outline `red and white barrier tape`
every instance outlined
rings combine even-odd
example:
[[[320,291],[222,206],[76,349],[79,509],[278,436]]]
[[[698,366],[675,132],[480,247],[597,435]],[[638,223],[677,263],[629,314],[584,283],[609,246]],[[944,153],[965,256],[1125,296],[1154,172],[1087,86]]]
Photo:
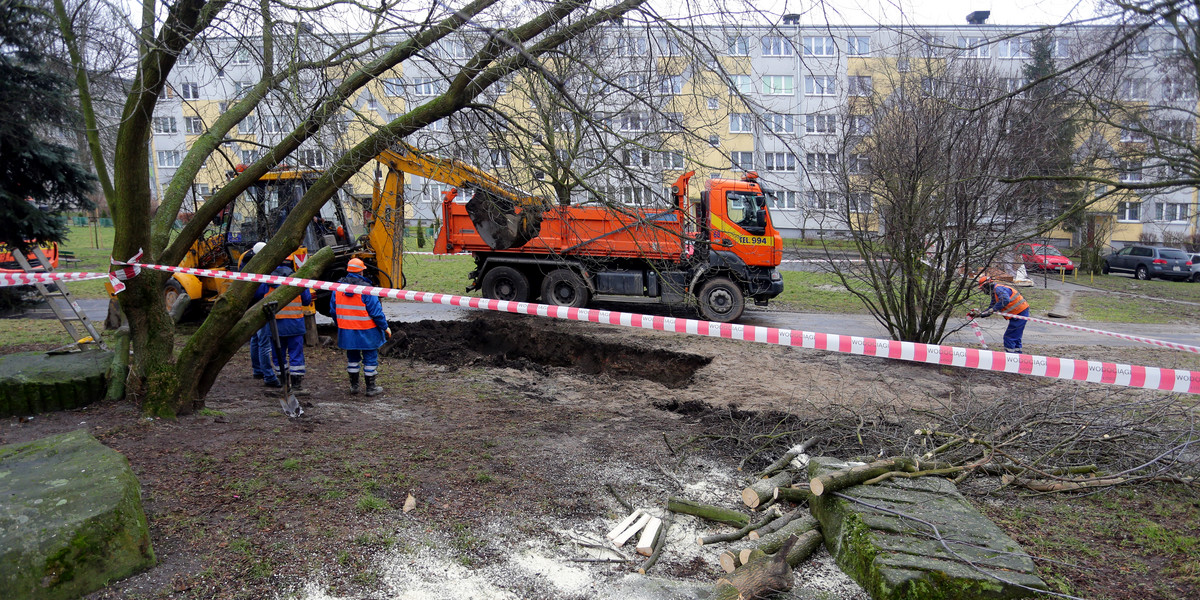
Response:
[[[109,273],[83,272],[36,272],[32,273],[18,272],[0,272],[0,287],[32,285],[36,283],[50,283],[56,281],[79,281],[111,277]]]
[[[752,326],[602,310],[564,307],[445,294],[402,290],[288,277],[146,264],[133,264],[141,268],[219,278],[304,287],[455,306],[689,334],[934,364],[1182,393],[1200,394],[1200,371],[1194,371],[1001,352],[769,327]]]
[[[974,318],[969,317],[969,323],[973,330],[982,349],[987,349],[987,345],[981,328]]]
[[[1037,318],[1008,313],[996,313],[1008,317],[1080,331],[1105,335],[1167,348],[1177,350],[1195,353],[1200,353],[1200,347],[1179,343],[1102,330]]]
[[[140,248],[139,251],[126,262],[117,261],[110,256],[110,264],[114,267],[121,267],[112,270],[109,275],[110,284],[115,293],[119,293],[125,289],[124,281],[136,276],[141,272],[135,264],[143,256],[143,252]]]

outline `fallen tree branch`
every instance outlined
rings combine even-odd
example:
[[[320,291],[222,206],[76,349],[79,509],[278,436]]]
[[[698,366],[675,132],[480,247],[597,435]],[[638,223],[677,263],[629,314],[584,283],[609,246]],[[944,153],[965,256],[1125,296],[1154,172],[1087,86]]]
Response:
[[[817,438],[813,437],[808,439],[792,448],[779,459],[772,463],[757,475],[758,478],[768,478],[787,468],[796,457],[804,453],[810,447],[816,443]]]
[[[805,514],[788,523],[777,531],[761,537],[756,543],[739,548],[727,550],[721,553],[718,558],[723,569],[727,572],[731,572],[739,566],[747,564],[753,558],[752,553],[773,554],[778,552],[788,538],[800,535],[818,528],[820,524],[811,515]]]
[[[910,471],[915,469],[914,461],[908,458],[899,457],[895,458],[879,460],[871,463],[829,473],[810,479],[809,488],[814,496],[820,496],[825,493],[837,491],[861,483],[890,471]]]
[[[795,503],[808,503],[813,495],[806,484],[800,484],[794,484],[790,487],[782,487],[774,489],[774,498],[777,500],[786,500]]]
[[[673,522],[673,514],[669,512],[664,518],[661,531],[650,556],[638,567],[637,572],[643,575],[647,573],[658,561],[664,549],[668,531]]]
[[[747,537],[751,540],[757,540],[765,536],[773,533],[783,528],[784,526],[808,513],[807,507],[797,507],[796,509],[773,520],[765,525],[754,530],[748,533]],[[788,488],[777,488],[780,489],[790,489]]]
[[[668,497],[667,510],[671,512],[691,515],[712,521],[726,524],[740,528],[748,524],[751,520],[747,515],[733,510],[715,506],[707,505],[676,497]]]
[[[757,522],[749,524],[736,531],[732,532],[699,537],[697,543],[701,546],[717,543],[736,541],[745,537],[753,531],[762,528],[783,515],[778,509],[768,511],[764,517]]]
[[[622,498],[615,488],[612,483],[607,483],[606,486],[607,489],[622,507],[629,511],[634,511],[632,505]]]

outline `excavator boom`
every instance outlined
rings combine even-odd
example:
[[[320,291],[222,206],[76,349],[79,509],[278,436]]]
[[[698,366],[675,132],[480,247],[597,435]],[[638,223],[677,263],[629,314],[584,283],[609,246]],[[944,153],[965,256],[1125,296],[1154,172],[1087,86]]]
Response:
[[[379,155],[375,160],[396,170],[454,186],[471,196],[465,207],[479,234],[493,250],[502,250],[520,247],[539,235],[543,212],[551,205],[548,201],[507,185],[495,177],[471,165],[455,160],[428,155],[404,143],[399,143]]]

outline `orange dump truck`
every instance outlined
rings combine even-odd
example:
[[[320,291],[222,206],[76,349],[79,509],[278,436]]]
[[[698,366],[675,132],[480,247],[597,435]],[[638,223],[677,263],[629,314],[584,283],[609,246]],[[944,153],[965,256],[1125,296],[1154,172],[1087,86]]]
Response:
[[[783,291],[782,279],[776,269],[782,258],[782,238],[772,225],[766,195],[753,172],[741,180],[709,179],[697,202],[688,198],[688,182],[694,173],[686,173],[672,187],[671,207],[614,207],[603,205],[557,205],[540,208],[540,225],[535,236],[517,246],[496,250],[477,230],[478,215],[469,214],[475,195],[487,193],[468,185],[447,194],[442,206],[442,227],[434,247],[435,254],[471,252],[476,262],[469,290],[480,289],[485,297],[515,301],[540,301],[549,305],[585,307],[592,298],[602,296],[612,300],[633,297],[652,299],[664,304],[695,303],[706,320],[731,323],[742,315],[747,297],[762,306]]]

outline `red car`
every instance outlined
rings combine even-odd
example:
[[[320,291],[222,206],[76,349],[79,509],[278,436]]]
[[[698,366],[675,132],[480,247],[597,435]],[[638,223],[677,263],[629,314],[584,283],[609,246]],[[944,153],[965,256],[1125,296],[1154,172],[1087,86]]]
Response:
[[[1022,244],[1017,247],[1017,251],[1028,268],[1033,269],[1073,272],[1075,268],[1071,260],[1063,255],[1055,246],[1039,244]]]

